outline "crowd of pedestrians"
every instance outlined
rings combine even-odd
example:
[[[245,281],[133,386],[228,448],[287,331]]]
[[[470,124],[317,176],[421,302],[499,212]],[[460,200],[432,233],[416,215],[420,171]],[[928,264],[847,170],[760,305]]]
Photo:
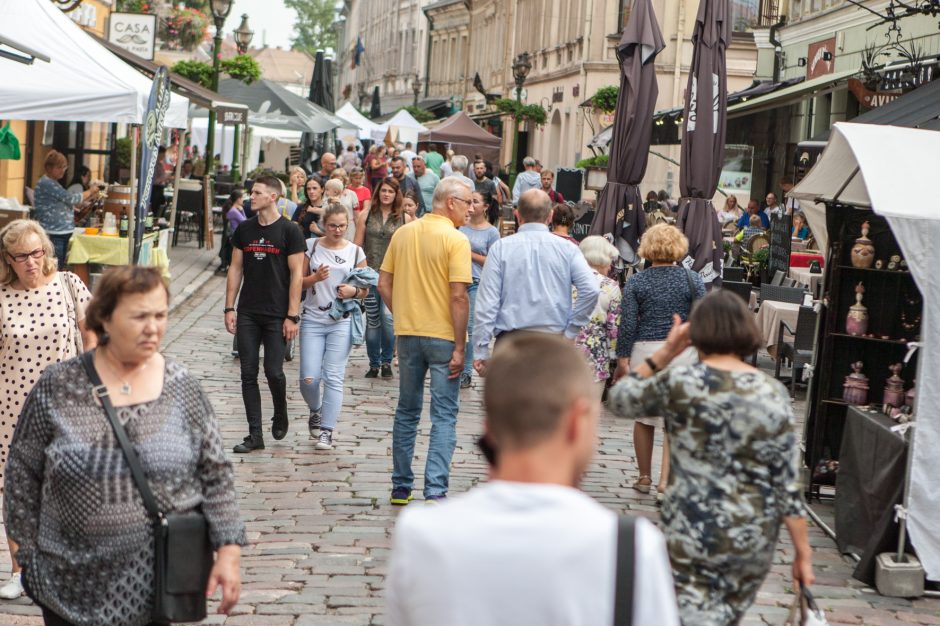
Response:
[[[632,595],[633,624],[733,625],[741,619],[770,568],[780,524],[785,524],[796,549],[794,581],[814,582],[797,469],[798,448],[788,394],[779,382],[745,363],[760,342],[753,316],[731,293],[707,293],[700,276],[681,265],[689,244],[678,228],[662,223],[645,230],[638,253],[649,265],[620,284],[609,276],[621,253],[606,237],[573,238],[574,211],[553,188],[553,175],[528,156],[510,192],[485,159],[380,145],[361,155],[353,148],[322,156],[316,173],[294,167],[285,178],[262,174],[226,200],[224,211],[225,328],[236,337],[247,434],[232,450],[245,455],[266,448],[259,376],[262,367],[273,404],[269,435],[282,441],[291,429],[284,361],[291,342],[299,342],[299,384],[312,448],[328,454],[340,436],[347,365],[352,347],[366,344],[369,379],[399,379],[391,443],[390,503],[404,507],[414,500],[416,437],[428,390],[430,430],[422,486],[426,508],[409,506],[396,525],[387,589],[388,624],[610,624],[625,587]],[[121,436],[103,417],[101,398],[108,397],[154,482],[163,511],[202,511],[215,555],[207,590],[222,586],[222,612],[238,602],[240,547],[247,542],[235,501],[234,476],[208,398],[185,368],[159,352],[168,316],[168,286],[155,270],[127,266],[104,273],[93,298],[79,278],[59,269],[59,245],[36,222],[18,221],[0,231],[0,383],[5,391],[0,432],[0,481],[14,571],[0,598],[29,594],[41,606],[46,624],[147,624],[155,585],[151,522],[137,500],[112,497],[137,488],[130,473],[120,468]],[[644,519],[624,521],[578,490],[597,447],[597,427],[604,400],[613,414],[633,421],[637,476],[632,489],[655,496],[662,510],[663,532]],[[478,444],[489,464],[489,482],[447,503],[461,395],[477,375],[482,378],[486,420]],[[513,204],[516,233],[502,238],[494,223],[507,203]],[[663,468],[655,484],[651,472],[656,429],[662,429]],[[113,536],[123,537],[121,555],[108,546]],[[740,215],[760,223],[765,211]],[[724,214],[737,217],[737,204],[729,202]]]

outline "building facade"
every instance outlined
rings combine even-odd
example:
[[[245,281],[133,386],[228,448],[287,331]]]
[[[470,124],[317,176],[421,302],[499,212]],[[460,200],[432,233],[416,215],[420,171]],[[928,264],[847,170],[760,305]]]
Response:
[[[393,113],[403,106],[413,105],[415,98],[414,86],[416,79],[422,86],[419,97],[424,98],[425,68],[428,50],[427,20],[422,10],[431,0],[344,0],[337,25],[338,37],[336,94],[343,95],[361,108],[368,110],[374,88],[379,88],[382,115]],[[363,49],[358,55],[360,63],[353,68],[357,42],[361,42]]]

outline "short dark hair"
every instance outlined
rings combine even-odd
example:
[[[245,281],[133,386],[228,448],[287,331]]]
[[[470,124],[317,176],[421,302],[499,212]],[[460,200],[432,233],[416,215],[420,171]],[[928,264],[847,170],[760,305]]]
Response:
[[[170,298],[169,285],[162,275],[159,268],[129,265],[111,267],[104,271],[95,288],[93,297],[85,312],[85,327],[96,334],[101,344],[107,343],[107,339],[104,322],[110,320],[121,299],[124,295],[147,293],[162,287],[166,294],[168,302]]]
[[[276,192],[279,198],[281,196],[282,184],[280,179],[275,176],[267,174],[263,174],[254,179],[254,184],[260,184],[264,185],[269,189]]]
[[[569,227],[574,224],[574,211],[565,203],[555,203],[552,208],[553,213],[552,222],[552,226],[567,226]]]
[[[793,177],[789,175],[784,175],[780,180],[780,184],[783,185],[792,185],[794,184]]]
[[[405,163],[405,159],[400,156],[396,156],[391,159],[391,162],[400,162],[403,164]]]
[[[558,428],[565,412],[578,397],[593,397],[592,375],[586,361],[572,342],[558,335],[535,332],[518,332],[500,342],[487,366],[484,390],[487,432],[497,450],[529,448],[550,437]]]
[[[742,358],[747,358],[756,352],[760,346],[761,336],[753,315],[742,298],[730,291],[714,290],[695,304],[689,318],[691,343],[702,355],[734,354]]]

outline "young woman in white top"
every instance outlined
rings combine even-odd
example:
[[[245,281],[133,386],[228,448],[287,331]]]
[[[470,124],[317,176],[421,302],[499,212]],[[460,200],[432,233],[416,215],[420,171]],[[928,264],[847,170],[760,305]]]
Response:
[[[333,433],[342,407],[345,372],[352,341],[351,324],[349,317],[335,320],[329,315],[334,299],[365,298],[368,289],[358,289],[342,282],[351,269],[367,266],[366,257],[362,249],[344,238],[350,220],[345,206],[332,202],[325,211],[322,223],[325,234],[322,238],[308,240],[303,288],[308,290],[303,305],[300,339],[300,385],[302,395],[310,410],[308,425],[311,439],[317,439],[316,450],[332,450]]]

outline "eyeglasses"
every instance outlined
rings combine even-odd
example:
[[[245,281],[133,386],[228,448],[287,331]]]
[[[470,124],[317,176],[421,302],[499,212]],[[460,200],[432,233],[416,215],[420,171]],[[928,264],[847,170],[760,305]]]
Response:
[[[469,206],[472,204],[472,200],[470,200],[455,196],[453,196],[452,199],[458,200],[465,203]]]
[[[10,254],[8,255],[14,262],[19,263],[25,263],[28,258],[38,259],[42,258],[45,254],[45,250],[43,248],[39,248],[27,253],[17,254]]]
[[[347,228],[348,228],[348,224],[326,224],[326,227],[330,229],[337,230],[343,230]]]

